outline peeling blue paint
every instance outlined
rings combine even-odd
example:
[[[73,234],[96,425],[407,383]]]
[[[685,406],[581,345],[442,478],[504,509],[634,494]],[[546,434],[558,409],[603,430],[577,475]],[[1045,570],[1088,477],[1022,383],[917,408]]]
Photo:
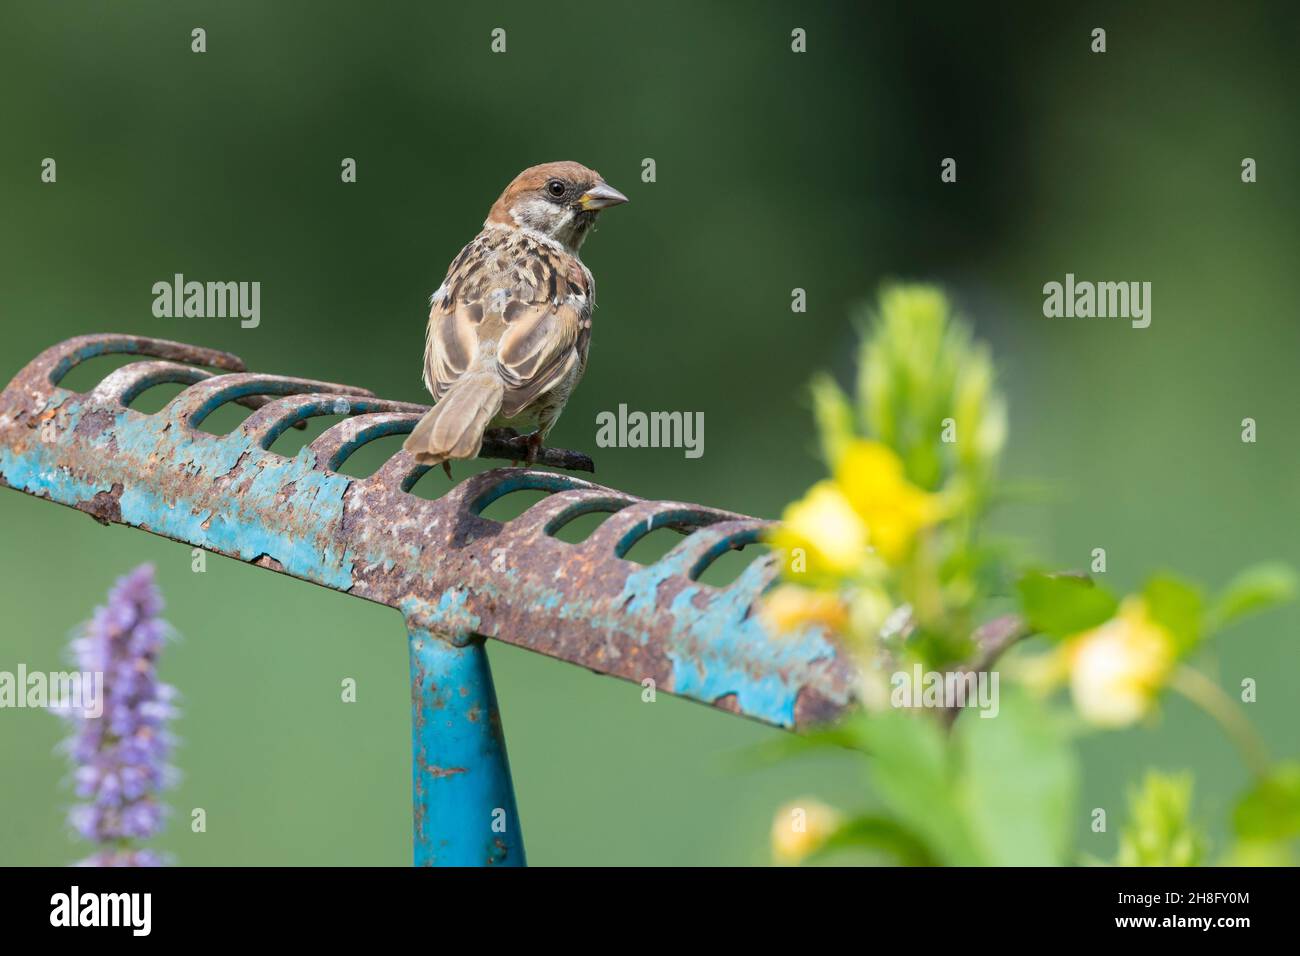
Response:
[[[818,630],[805,630],[777,637],[770,636],[755,617],[743,617],[753,597],[724,590],[702,613],[695,603],[699,585],[681,590],[669,609],[684,636],[675,638],[667,653],[673,665],[673,692],[704,700],[714,700],[735,693],[739,711],[780,726],[794,727],[797,692],[805,684],[797,676],[819,660],[834,656],[836,650]]]
[[[464,644],[481,627],[481,619],[467,608],[469,592],[460,586],[446,589],[435,602],[417,597],[409,597],[401,603],[400,609],[406,618],[409,630],[442,635],[458,644]]]
[[[119,502],[123,522],[249,561],[266,554],[278,561],[286,572],[345,591],[351,586],[352,554],[323,546],[317,536],[329,536],[342,522],[344,496],[352,478],[315,469],[315,456],[307,450],[291,459],[260,453],[257,462],[236,473],[239,463],[257,447],[250,438],[239,433],[218,437],[199,432],[183,444],[159,443],[158,417],[133,414],[124,409],[115,414],[108,425],[86,440],[91,448],[105,453],[103,475],[93,481],[77,478],[55,462],[55,449],[36,440],[27,454],[19,456],[6,446],[0,449],[0,472],[13,487],[74,506],[120,483],[123,487]],[[226,479],[242,489],[236,499],[213,492],[204,496],[224,505],[220,512],[204,500],[169,498],[149,483],[134,481],[134,474],[115,475],[114,468],[132,468],[132,463],[158,459],[160,447],[167,458],[154,466],[194,475],[206,474],[216,482]],[[264,510],[295,508],[311,516],[315,535],[288,541],[259,519]],[[72,398],[60,404],[59,427],[64,435],[77,431],[86,410],[82,402]],[[240,521],[232,521],[228,510],[233,500]],[[292,484],[293,494],[285,496],[282,489]]]
[[[43,456],[17,456],[6,446],[0,446],[0,476],[6,484],[29,493],[61,503],[69,504],[90,499],[97,493],[110,491],[112,485],[103,481],[89,481],[75,477],[63,467],[54,464]]]
[[[822,660],[834,657],[837,651],[821,632],[812,628],[777,637],[769,635],[756,616],[748,615],[755,599],[754,574],[738,579],[732,587],[723,589],[693,583],[680,590],[666,609],[658,607],[659,586],[684,572],[682,567],[671,561],[661,561],[630,573],[617,605],[630,614],[659,614],[673,619],[665,652],[673,666],[673,693],[708,702],[733,694],[742,713],[784,727],[794,727],[798,692],[804,682],[799,679]]]

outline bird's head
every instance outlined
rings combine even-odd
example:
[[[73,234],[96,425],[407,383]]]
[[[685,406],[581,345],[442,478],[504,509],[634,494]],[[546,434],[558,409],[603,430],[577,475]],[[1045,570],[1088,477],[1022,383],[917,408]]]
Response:
[[[486,223],[535,231],[560,243],[576,253],[601,209],[628,202],[627,197],[604,182],[599,173],[576,162],[563,161],[543,164],[524,170],[506,188],[491,209]]]

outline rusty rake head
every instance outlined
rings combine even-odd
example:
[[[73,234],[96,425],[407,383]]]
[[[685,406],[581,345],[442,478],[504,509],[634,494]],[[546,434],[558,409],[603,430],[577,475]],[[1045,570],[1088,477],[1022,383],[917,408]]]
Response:
[[[856,679],[848,658],[818,630],[771,637],[760,624],[755,603],[779,572],[774,555],[758,559],[727,587],[715,588],[697,579],[718,555],[758,540],[767,522],[693,504],[644,500],[567,475],[533,469],[499,468],[465,479],[436,501],[409,493],[426,469],[400,451],[367,479],[340,474],[338,468],[359,447],[382,436],[409,432],[427,407],[379,399],[368,391],[339,384],[249,372],[234,355],[159,339],[107,334],[72,338],[41,353],[0,393],[0,483],[85,511],[101,521],[126,524],[399,609],[410,627],[460,644],[479,634],[637,682],[784,727],[802,726],[832,718],[850,703]],[[140,355],[84,394],[61,388],[59,382],[79,361],[113,352]],[[291,458],[269,451],[279,434],[314,415],[349,415]],[[648,567],[623,559],[640,538],[662,526],[682,531],[685,539]],[[524,488],[552,493],[514,520],[501,523],[481,516],[488,504]],[[197,429],[203,419],[228,401],[252,406],[256,410],[230,435],[215,436]],[[128,407],[143,391],[166,382],[189,386],[159,412],[145,415]],[[594,511],[612,515],[579,545],[553,537],[569,521]]]

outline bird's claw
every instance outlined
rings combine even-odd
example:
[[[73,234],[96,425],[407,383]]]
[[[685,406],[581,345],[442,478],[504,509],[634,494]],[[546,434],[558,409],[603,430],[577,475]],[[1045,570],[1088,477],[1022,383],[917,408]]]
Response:
[[[526,465],[530,466],[534,464],[542,447],[542,438],[540,433],[534,433],[527,438],[527,446],[525,460]]]

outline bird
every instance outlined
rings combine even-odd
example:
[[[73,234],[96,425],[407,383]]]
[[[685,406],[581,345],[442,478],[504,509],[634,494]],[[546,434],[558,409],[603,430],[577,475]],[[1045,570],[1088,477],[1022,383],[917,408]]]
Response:
[[[432,295],[425,342],[423,379],[436,404],[418,422],[403,445],[419,465],[443,466],[450,478],[450,461],[477,457],[487,429],[511,428],[520,434],[532,429],[526,440],[526,461],[531,464],[586,369],[595,301],[594,278],[578,255],[601,210],[628,202],[628,197],[605,182],[598,172],[577,162],[561,161],[533,166],[516,175],[492,206],[480,232],[454,258],[441,285]]]

